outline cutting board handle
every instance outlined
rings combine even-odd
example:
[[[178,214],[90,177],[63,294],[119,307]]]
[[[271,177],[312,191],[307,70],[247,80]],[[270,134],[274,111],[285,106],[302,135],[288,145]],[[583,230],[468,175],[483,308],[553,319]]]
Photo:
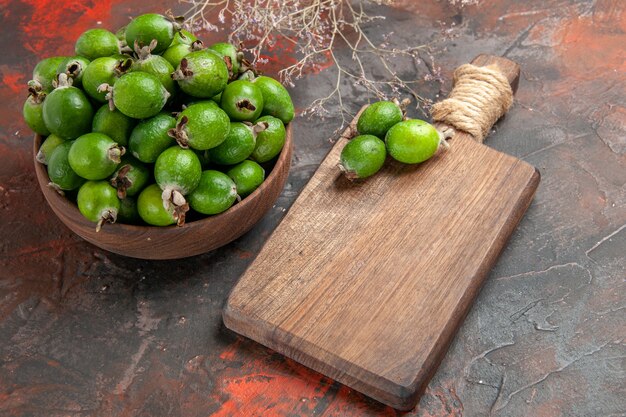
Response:
[[[483,54],[478,56],[469,64],[460,66],[454,73],[454,86],[448,98],[434,105],[432,109],[432,116],[438,128],[447,138],[453,136],[456,131],[462,131],[470,134],[475,140],[482,142],[496,121],[506,113],[512,104],[513,100],[513,95],[516,91],[519,83],[520,67],[517,63],[506,58]]]

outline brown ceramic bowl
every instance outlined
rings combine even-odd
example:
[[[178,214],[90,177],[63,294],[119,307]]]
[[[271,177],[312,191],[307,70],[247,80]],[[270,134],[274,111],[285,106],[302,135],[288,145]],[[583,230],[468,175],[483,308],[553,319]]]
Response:
[[[98,233],[95,229],[95,224],[83,217],[75,204],[48,187],[49,179],[46,166],[34,160],[36,174],[39,185],[49,205],[57,216],[67,227],[87,241],[103,249],[126,256],[144,259],[175,259],[187,257],[207,252],[222,246],[238,238],[249,230],[267,213],[281,193],[287,179],[290,166],[293,147],[291,129],[288,124],[285,144],[273,167],[260,187],[240,202],[221,214],[189,222],[180,227],[176,226],[161,227],[117,224],[105,224]],[[42,136],[36,135],[32,155],[36,155],[42,140]]]

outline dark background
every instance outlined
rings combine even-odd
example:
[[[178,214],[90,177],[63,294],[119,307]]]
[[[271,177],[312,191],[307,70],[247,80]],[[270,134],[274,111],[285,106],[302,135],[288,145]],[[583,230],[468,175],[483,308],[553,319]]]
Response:
[[[176,2],[102,1],[0,0],[0,77],[0,361],[0,416],[378,416],[402,415],[223,328],[220,315],[227,293],[254,257],[332,145],[332,134],[341,123],[335,115],[323,121],[298,117],[294,122],[295,155],[289,181],[276,205],[250,233],[220,250],[181,261],[149,262],[122,257],[98,249],[69,232],[53,215],[38,189],[32,165],[32,135],[21,119],[21,106],[27,95],[25,85],[36,62],[49,55],[69,55],[80,32],[99,25],[114,30],[127,22],[129,16],[172,8],[182,13],[187,7]],[[394,31],[391,42],[398,46],[416,45],[438,39],[434,75],[444,76],[443,93],[449,90],[452,70],[481,52],[504,55],[522,64],[523,72],[515,105],[486,144],[527,161],[539,169],[543,178],[534,201],[492,273],[419,406],[407,416],[626,416],[626,293],[625,289],[626,215],[626,2],[615,0],[581,1],[545,1],[483,0],[479,6],[455,7],[444,1],[401,1],[393,8],[375,8],[388,18],[368,26],[373,37]],[[332,90],[336,71],[331,67],[298,81],[292,94],[298,110]],[[349,108],[355,111],[369,98],[348,84],[342,86]],[[419,68],[406,64],[403,72],[424,80],[432,69],[421,62]],[[423,81],[419,91],[434,100],[440,84]],[[287,53],[272,60],[266,69],[271,75],[289,58]],[[210,43],[225,38],[213,32],[202,37]]]

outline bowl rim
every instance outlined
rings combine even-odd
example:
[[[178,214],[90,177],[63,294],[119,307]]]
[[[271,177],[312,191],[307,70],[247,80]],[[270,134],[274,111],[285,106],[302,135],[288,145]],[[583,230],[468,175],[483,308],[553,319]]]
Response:
[[[203,227],[211,221],[217,221],[222,217],[234,215],[239,211],[246,210],[248,206],[256,203],[256,197],[264,193],[266,189],[271,187],[275,177],[279,175],[281,170],[276,168],[285,165],[287,158],[291,159],[293,146],[292,135],[292,123],[285,125],[285,142],[279,155],[275,158],[270,172],[261,185],[250,194],[223,212],[216,215],[212,215],[186,223],[181,226],[175,224],[166,226],[140,225],[135,225],[120,223],[106,224],[101,231],[139,233],[173,230],[186,230]],[[74,222],[86,226],[95,224],[84,217],[79,211],[77,206],[64,196],[54,191],[47,193],[41,190],[46,198],[53,198],[63,206],[63,210],[72,217]],[[46,165],[37,160],[37,153],[45,136],[35,133],[33,143],[33,160],[40,189],[44,187],[39,178],[49,181]]]

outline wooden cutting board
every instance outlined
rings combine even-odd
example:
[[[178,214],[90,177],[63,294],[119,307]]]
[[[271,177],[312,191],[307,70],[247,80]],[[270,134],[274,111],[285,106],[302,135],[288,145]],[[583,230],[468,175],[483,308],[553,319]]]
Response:
[[[352,183],[345,179],[337,167],[341,150],[355,133],[354,121],[330,152],[232,292],[223,313],[224,322],[227,327],[386,404],[404,410],[413,408],[442,359],[491,268],[531,201],[539,181],[538,170],[526,163],[475,141],[466,133],[457,132],[450,140],[450,149],[417,166],[410,166],[388,161],[381,172],[361,183]],[[497,64],[516,89],[520,66],[506,59],[481,55],[472,62],[476,65]]]

